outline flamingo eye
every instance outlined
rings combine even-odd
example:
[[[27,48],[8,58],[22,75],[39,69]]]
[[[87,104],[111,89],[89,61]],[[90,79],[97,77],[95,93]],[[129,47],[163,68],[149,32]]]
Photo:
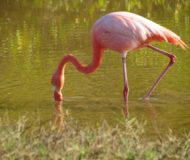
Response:
[[[110,32],[106,30],[103,32],[106,34],[110,34]]]

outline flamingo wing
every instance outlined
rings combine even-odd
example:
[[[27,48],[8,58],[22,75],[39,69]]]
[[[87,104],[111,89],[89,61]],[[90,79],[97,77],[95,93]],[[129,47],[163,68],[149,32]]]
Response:
[[[113,12],[99,19],[95,24],[93,28],[93,32],[95,32],[96,37],[97,41],[101,44],[102,47],[117,51],[121,53],[122,52],[133,50],[133,49],[146,46],[149,43],[153,41],[164,41],[169,42],[173,44],[178,45],[183,48],[183,49],[188,47],[187,46],[181,39],[178,35],[168,29],[145,18],[141,16],[132,13],[126,12]]]

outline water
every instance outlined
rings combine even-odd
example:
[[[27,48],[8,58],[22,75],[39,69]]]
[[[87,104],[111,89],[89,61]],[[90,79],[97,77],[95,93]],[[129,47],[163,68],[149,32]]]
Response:
[[[53,120],[54,104],[50,82],[52,74],[55,70],[60,58],[68,53],[72,53],[79,58],[82,63],[88,64],[91,60],[91,54],[90,29],[96,19],[112,11],[129,11],[139,14],[167,27],[180,35],[187,44],[190,44],[189,34],[190,36],[190,1],[175,0],[169,1],[163,0],[150,1],[152,0],[140,1],[112,1],[100,0],[96,1],[80,0],[75,0],[71,1],[61,0],[56,1],[50,0],[48,2],[42,1],[18,1],[2,0],[0,7],[0,95],[0,116],[4,116],[8,114],[10,120],[13,121],[24,114],[29,117],[39,115],[42,121],[46,123]],[[178,59],[158,86],[154,92],[149,103],[145,103],[141,99],[169,60],[165,57],[158,54],[149,49],[142,49],[128,54],[127,63],[130,90],[129,101],[129,108],[130,118],[135,117],[140,121],[147,121],[147,134],[161,134],[166,132],[170,128],[178,133],[185,131],[190,131],[190,70],[189,66],[190,62],[190,57],[189,50],[185,51],[176,46],[165,43],[153,43],[157,46],[168,51],[175,53]],[[120,120],[124,120],[122,91],[123,89],[123,80],[121,60],[120,56],[116,53],[111,51],[106,51],[103,59],[103,63],[97,72],[87,76],[77,72],[71,64],[66,71],[66,83],[63,91],[64,99],[62,106],[68,115],[81,122],[81,125],[86,122],[90,124],[101,123],[102,118],[108,120],[111,124],[115,124]]]

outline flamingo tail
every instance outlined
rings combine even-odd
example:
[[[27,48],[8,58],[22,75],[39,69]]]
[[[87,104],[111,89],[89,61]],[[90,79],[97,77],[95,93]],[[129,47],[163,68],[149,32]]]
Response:
[[[182,41],[180,37],[173,32],[169,30],[166,29],[165,33],[166,39],[167,37],[168,42],[172,43],[172,44],[180,46],[182,49],[186,49],[190,47],[186,44],[186,43]]]
[[[155,27],[150,29],[150,28],[147,27],[151,33],[150,35],[145,42],[145,43],[149,43],[153,41],[163,41],[171,43],[175,45],[177,45],[181,47],[181,48],[185,50],[185,49],[189,49],[189,46],[182,40],[181,40],[180,36],[179,36],[175,33],[168,29],[159,25],[155,28]]]
[[[165,41],[173,44],[176,45],[180,46],[182,49],[189,49],[189,46],[183,41],[181,39],[178,35],[168,29],[167,29],[163,27],[162,27],[160,31],[159,29],[159,32],[155,35],[154,39],[155,38],[160,41]]]

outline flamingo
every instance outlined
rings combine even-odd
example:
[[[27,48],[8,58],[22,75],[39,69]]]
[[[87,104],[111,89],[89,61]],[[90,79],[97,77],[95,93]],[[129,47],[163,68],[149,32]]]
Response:
[[[109,49],[117,52],[121,55],[122,61],[123,72],[124,80],[124,85],[123,94],[125,103],[128,104],[128,100],[129,90],[127,73],[126,62],[127,53],[136,49],[147,47],[166,56],[170,59],[169,62],[153,84],[152,86],[143,99],[149,99],[152,92],[156,86],[168,70],[176,60],[176,56],[170,53],[153,46],[154,45],[149,44],[154,41],[163,41],[171,43],[179,46],[184,49],[189,48],[181,39],[178,35],[166,28],[155,23],[154,22],[134,13],[124,12],[112,12],[102,17],[96,21],[92,28],[91,34],[92,40],[92,55],[93,53],[92,61],[89,65],[85,65],[80,63],[78,59],[71,54],[69,54],[63,57],[58,65],[57,69],[53,74],[51,83],[54,87],[54,97],[55,101],[62,101],[63,97],[61,91],[64,86],[64,74],[66,66],[69,62],[73,64],[78,71],[87,74],[94,72],[98,68],[102,62],[102,56],[105,49]]]

